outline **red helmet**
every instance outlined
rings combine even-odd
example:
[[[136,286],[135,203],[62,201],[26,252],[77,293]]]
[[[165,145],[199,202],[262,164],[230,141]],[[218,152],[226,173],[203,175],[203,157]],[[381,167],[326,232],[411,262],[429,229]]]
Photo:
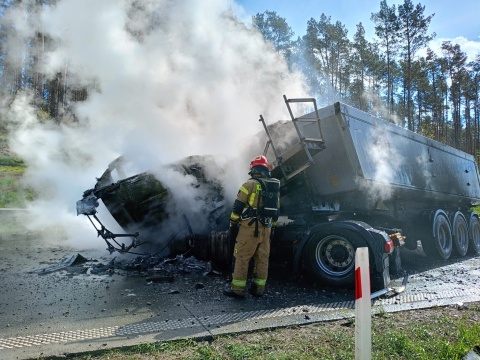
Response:
[[[270,166],[265,156],[261,155],[259,155],[254,157],[250,164],[250,171],[253,167],[258,166],[262,166],[266,168],[268,170],[270,170]]]

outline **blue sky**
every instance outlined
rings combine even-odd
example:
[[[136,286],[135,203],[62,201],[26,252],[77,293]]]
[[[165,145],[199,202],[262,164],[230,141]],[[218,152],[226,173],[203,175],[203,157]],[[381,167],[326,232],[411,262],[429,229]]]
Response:
[[[365,28],[367,39],[374,40],[374,26],[370,19],[371,13],[380,11],[380,0],[300,0],[296,1],[288,0],[235,0],[235,2],[243,7],[248,14],[253,15],[257,13],[262,13],[267,10],[274,11],[281,17],[285,18],[297,37],[305,35],[308,19],[313,18],[318,20],[322,13],[331,17],[332,22],[341,21],[348,30],[348,35],[351,39],[356,30],[356,26],[360,21]],[[420,3],[425,6],[425,16],[435,13],[429,28],[430,33],[434,32],[438,35],[430,47],[434,48],[441,45],[441,41],[450,40],[455,43],[459,43],[463,51],[467,52],[471,61],[475,55],[480,54],[480,0],[427,0],[417,1],[413,0],[414,5]],[[403,0],[386,0],[389,6],[403,4]]]

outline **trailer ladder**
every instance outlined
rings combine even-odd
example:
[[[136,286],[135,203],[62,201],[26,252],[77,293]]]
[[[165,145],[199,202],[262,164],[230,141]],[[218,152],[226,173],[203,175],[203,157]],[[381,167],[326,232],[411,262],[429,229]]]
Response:
[[[316,101],[314,98],[304,98],[288,99],[284,94],[283,96],[286,104],[293,124],[299,138],[299,142],[285,151],[283,154],[279,154],[274,145],[271,137],[262,115],[260,115],[260,119],[267,134],[268,139],[264,151],[264,156],[266,153],[271,145],[276,160],[272,163],[272,176],[280,180],[283,178],[288,181],[297,175],[301,173],[314,164],[313,157],[319,152],[325,148]],[[308,117],[304,116],[297,118],[294,115],[289,103],[308,103],[312,102],[315,110],[314,117]],[[318,127],[318,138],[311,138],[304,137],[301,130],[303,126],[316,123]]]

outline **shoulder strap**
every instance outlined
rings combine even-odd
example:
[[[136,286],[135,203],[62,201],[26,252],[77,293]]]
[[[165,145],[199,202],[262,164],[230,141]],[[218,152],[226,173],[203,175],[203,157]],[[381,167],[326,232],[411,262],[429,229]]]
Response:
[[[265,192],[266,190],[264,182],[262,181],[258,178],[253,178],[253,177],[249,179],[254,180],[259,183],[262,189],[262,192]]]

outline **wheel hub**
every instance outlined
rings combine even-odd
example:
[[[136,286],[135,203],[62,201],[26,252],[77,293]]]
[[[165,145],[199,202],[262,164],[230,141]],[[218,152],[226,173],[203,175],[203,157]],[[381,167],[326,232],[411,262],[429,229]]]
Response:
[[[334,245],[330,250],[329,248],[329,259],[330,259],[335,262],[341,262],[345,261],[348,257],[348,253],[344,247],[338,245]]]
[[[339,240],[335,240],[330,242],[327,246],[325,250],[325,254],[328,261],[332,266],[339,268],[343,268],[349,266],[353,260],[353,256],[354,252],[352,247],[347,243],[343,241]]]

